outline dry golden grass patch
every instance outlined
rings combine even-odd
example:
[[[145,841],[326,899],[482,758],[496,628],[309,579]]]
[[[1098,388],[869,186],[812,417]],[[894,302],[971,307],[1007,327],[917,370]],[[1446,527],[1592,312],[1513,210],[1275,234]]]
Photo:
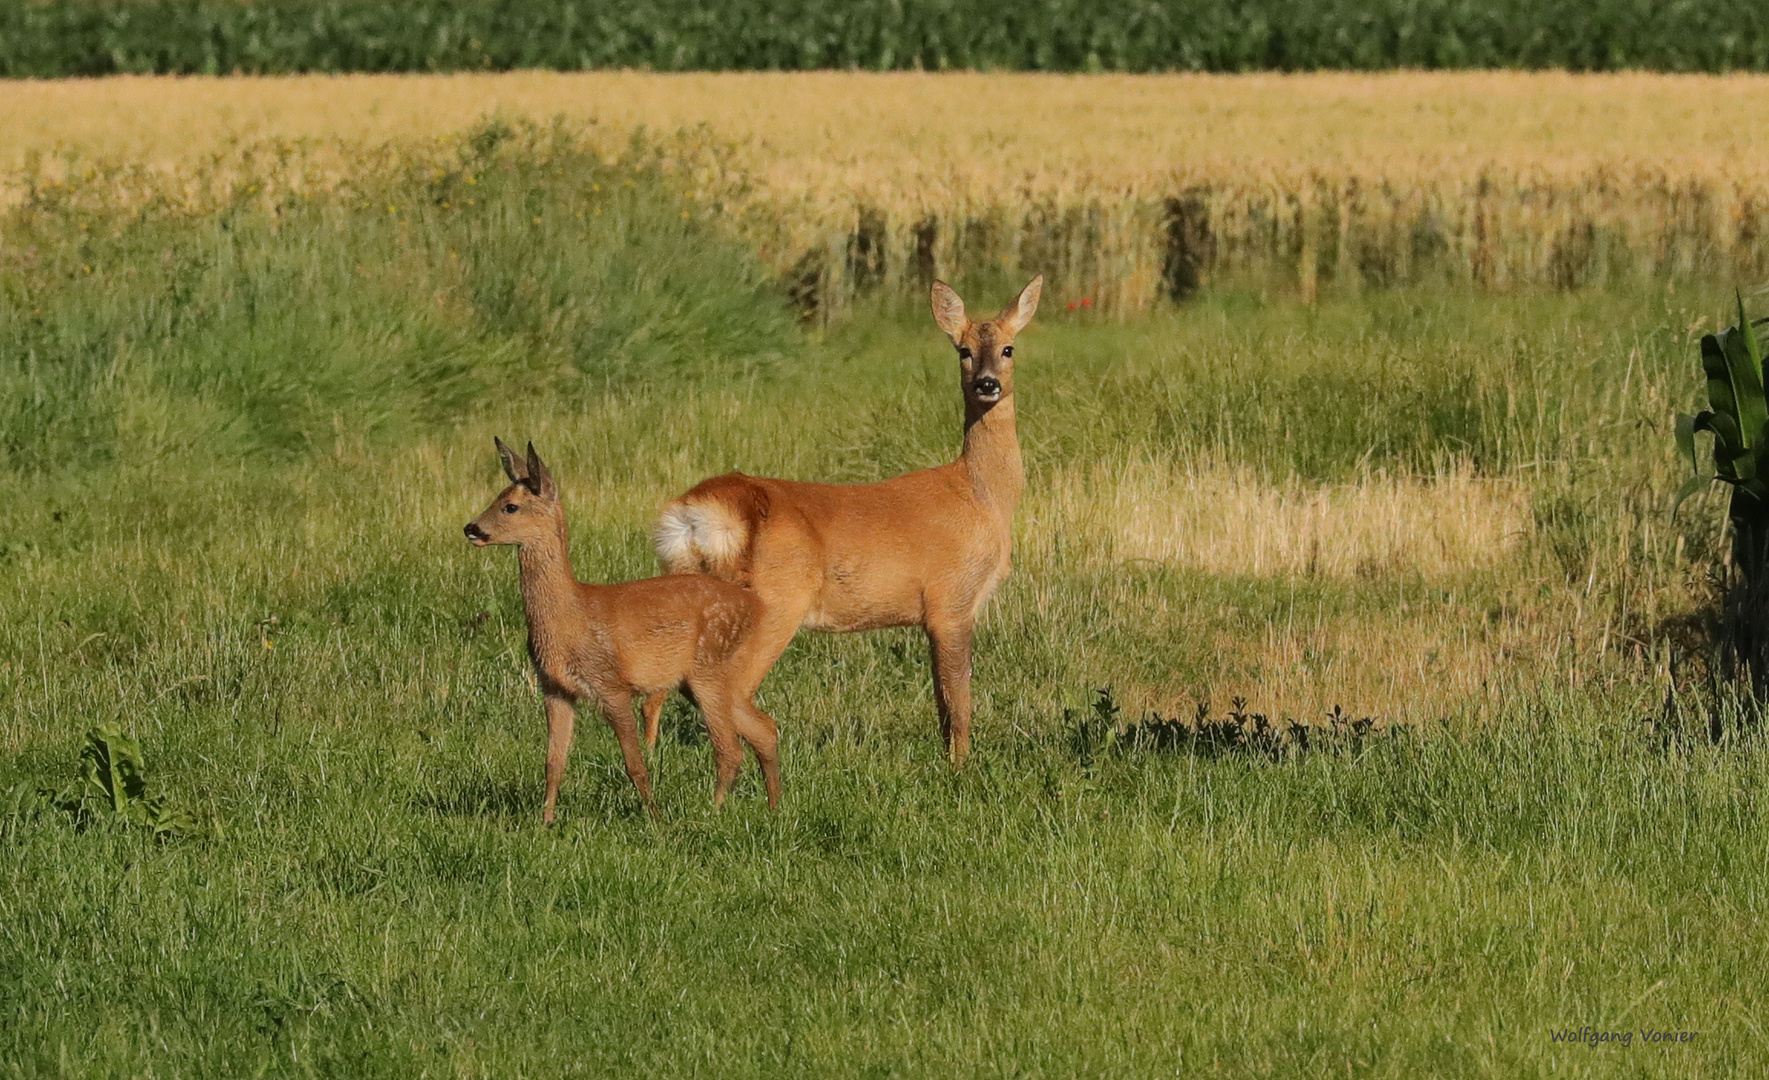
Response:
[[[1479,478],[1460,465],[1430,477],[1394,476],[1376,471],[1344,484],[1316,485],[1292,477],[1280,482],[1266,481],[1245,467],[1198,463],[1181,467],[1146,459],[1111,471],[1097,470],[1082,483],[1064,478],[1076,502],[1098,501],[1097,514],[1108,523],[1112,550],[1118,559],[1152,560],[1210,573],[1230,575],[1365,578],[1394,575],[1440,578],[1492,566],[1514,551],[1533,528],[1529,492],[1512,480]]]
[[[1195,571],[1232,576],[1287,576],[1358,579],[1392,576],[1443,579],[1494,566],[1516,552],[1533,530],[1530,491],[1514,479],[1479,477],[1464,465],[1453,464],[1426,478],[1372,471],[1344,484],[1316,484],[1293,477],[1273,482],[1244,467],[1200,458],[1186,461],[1144,459],[1056,471],[1046,489],[1032,495],[1031,517],[1038,524],[1028,542],[1037,546],[1059,534],[1084,539],[1090,549],[1113,561],[1151,561]]]
[[[1600,615],[1582,610],[1566,596],[1506,611],[1425,602],[1401,611],[1313,617],[1266,625],[1255,634],[1218,633],[1214,639],[1225,669],[1203,696],[1222,705],[1232,696],[1246,697],[1249,709],[1275,716],[1317,719],[1335,706],[1388,723],[1490,722],[1516,701],[1540,699],[1544,690],[1617,689],[1618,676],[1635,674],[1630,658],[1617,652]]]
[[[1250,713],[1315,722],[1336,709],[1388,725],[1451,721],[1460,726],[1488,723],[1543,694],[1581,692],[1600,697],[1630,694],[1628,714],[1650,715],[1655,705],[1649,662],[1617,634],[1611,609],[1581,602],[1575,590],[1541,590],[1518,574],[1506,599],[1491,602],[1492,581],[1467,578],[1430,587],[1414,582],[1408,590],[1417,600],[1368,607],[1294,599],[1275,613],[1267,601],[1270,588],[1247,588],[1243,599],[1220,603],[1200,600],[1193,606],[1136,595],[1135,620],[1151,624],[1150,655],[1134,655],[1075,642],[1076,664],[1095,685],[1110,685],[1127,714],[1189,719],[1202,702],[1219,714],[1238,698]]]
[[[1188,462],[1149,459],[1059,470],[1029,495],[1019,549],[1022,564],[1035,567],[1063,554],[1110,578],[1157,567],[1230,579],[1221,610],[1180,610],[1164,596],[1137,595],[1130,605],[1160,639],[1204,639],[1203,660],[1175,658],[1192,671],[1164,670],[1161,659],[1103,655],[1088,659],[1130,712],[1185,716],[1202,700],[1222,709],[1235,697],[1271,717],[1319,718],[1335,706],[1388,723],[1491,719],[1504,703],[1555,686],[1612,685],[1640,659],[1629,651],[1612,606],[1591,602],[1580,582],[1569,582],[1536,540],[1532,489],[1516,478],[1486,478],[1455,462],[1426,477],[1369,472],[1342,484],[1266,479],[1245,468],[1199,459]],[[1354,605],[1298,601],[1325,584],[1329,595],[1377,587],[1385,600]],[[1261,605],[1287,582],[1295,587],[1277,617]]]

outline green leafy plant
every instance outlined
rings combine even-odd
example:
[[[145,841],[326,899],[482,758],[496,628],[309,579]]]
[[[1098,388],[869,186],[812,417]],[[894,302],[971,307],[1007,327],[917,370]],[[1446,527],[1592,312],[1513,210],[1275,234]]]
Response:
[[[1737,519],[1741,496],[1756,506],[1769,507],[1769,403],[1765,398],[1762,352],[1752,323],[1746,318],[1740,297],[1738,325],[1701,338],[1700,353],[1707,384],[1710,408],[1694,415],[1679,414],[1676,421],[1676,439],[1680,451],[1690,459],[1693,475],[1680,487],[1672,510],[1715,479],[1734,486],[1733,519]],[[1694,437],[1703,430],[1714,435],[1710,467],[1704,467]]]
[[[56,811],[70,815],[82,827],[104,820],[146,827],[157,836],[169,836],[188,830],[194,822],[189,812],[176,805],[163,793],[150,795],[143,755],[138,741],[110,723],[89,729],[80,755],[78,776],[70,787],[59,791],[39,789],[27,783],[16,786],[5,798],[6,818],[22,818],[46,811]]]
[[[1725,603],[1720,640],[1723,664],[1736,676],[1741,663],[1759,701],[1769,687],[1769,400],[1765,397],[1763,353],[1754,325],[1746,316],[1739,296],[1737,325],[1701,337],[1700,350],[1710,408],[1694,415],[1681,414],[1676,418],[1675,434],[1678,450],[1690,460],[1693,475],[1679,488],[1672,505],[1673,516],[1684,500],[1717,480],[1732,488],[1728,509],[1732,540],[1731,568],[1735,578]],[[1696,436],[1704,431],[1712,435],[1711,452],[1705,461],[1698,450]]]

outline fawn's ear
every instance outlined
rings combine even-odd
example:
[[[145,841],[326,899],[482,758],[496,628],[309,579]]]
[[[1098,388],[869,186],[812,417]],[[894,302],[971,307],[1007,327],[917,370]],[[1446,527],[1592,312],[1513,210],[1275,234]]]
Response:
[[[1020,332],[1032,319],[1038,305],[1042,288],[1042,275],[1040,274],[1027,285],[1015,302],[1004,308],[996,321],[1004,325],[1014,334]]]
[[[962,300],[954,290],[943,282],[935,280],[931,288],[931,304],[935,322],[956,345],[969,324]]]
[[[520,483],[524,481],[528,474],[521,459],[499,438],[494,437],[494,442],[504,470],[512,483]]]
[[[555,485],[549,471],[538,455],[531,441],[527,447],[526,461],[527,469],[527,482],[531,491],[544,498],[555,498],[557,493]]]

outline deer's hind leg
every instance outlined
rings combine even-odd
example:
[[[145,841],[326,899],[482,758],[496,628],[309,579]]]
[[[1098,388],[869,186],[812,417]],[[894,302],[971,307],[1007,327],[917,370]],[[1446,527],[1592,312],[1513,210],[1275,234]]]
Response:
[[[752,700],[742,699],[733,704],[733,718],[738,734],[750,747],[763,774],[769,809],[777,809],[780,800],[781,782],[778,767],[778,728],[772,717],[755,706]]]
[[[761,684],[800,627],[807,609],[802,603],[761,604],[759,618],[728,659],[719,665],[719,678],[727,689],[732,722],[738,736],[752,749],[763,776],[770,810],[779,807],[781,784],[778,766],[778,729],[774,719],[755,705],[754,698]]]
[[[758,602],[753,624],[742,633],[740,642],[729,657],[720,666],[728,675],[728,686],[735,700],[750,700],[774,665],[790,645],[814,604],[819,586],[817,572],[801,567],[772,574],[765,581],[758,575],[753,591]]]
[[[728,690],[722,685],[712,685],[714,680],[698,675],[689,682],[701,709],[715,758],[715,788],[713,801],[715,809],[722,808],[729,791],[741,768],[742,751],[733,717],[733,708]]]

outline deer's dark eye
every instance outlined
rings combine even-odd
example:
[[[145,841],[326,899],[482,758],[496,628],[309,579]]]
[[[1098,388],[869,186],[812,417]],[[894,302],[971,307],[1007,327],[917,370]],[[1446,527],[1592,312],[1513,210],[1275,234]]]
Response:
[[[517,504],[512,503],[508,503],[503,506],[503,512],[507,514],[513,514],[518,512],[519,508]]]
[[[1011,358],[1013,355],[1013,346],[1005,346],[1001,351],[1002,358]]]
[[[960,347],[958,351],[961,359],[966,360],[972,359],[973,354],[971,349],[967,347]]]

